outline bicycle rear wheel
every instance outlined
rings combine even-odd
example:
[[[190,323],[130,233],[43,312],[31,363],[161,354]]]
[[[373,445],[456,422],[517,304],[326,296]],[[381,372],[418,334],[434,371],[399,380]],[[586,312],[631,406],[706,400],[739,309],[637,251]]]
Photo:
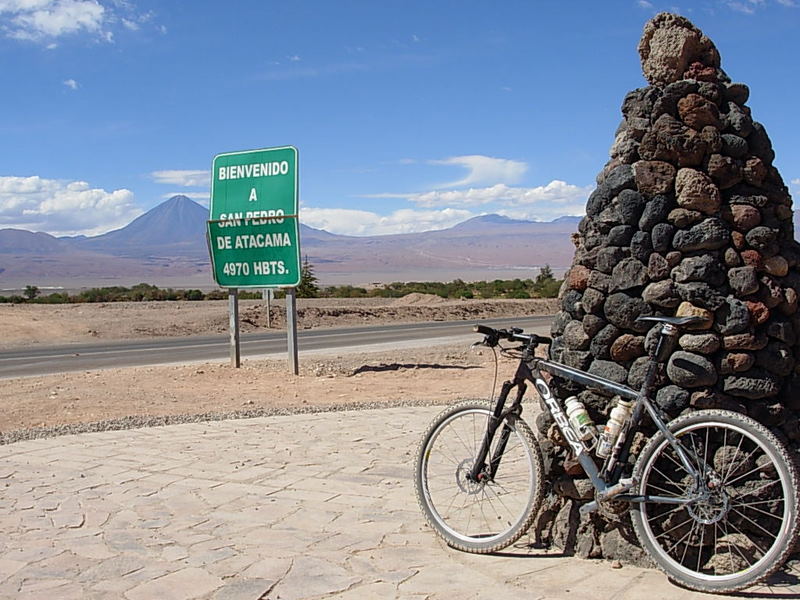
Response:
[[[418,450],[415,472],[415,487],[418,500],[426,519],[438,535],[455,548],[474,553],[490,553],[506,547],[521,537],[530,526],[540,506],[543,493],[542,480],[543,464],[540,449],[529,427],[520,419],[509,416],[497,430],[486,462],[494,457],[504,428],[508,428],[509,436],[494,478],[471,482],[468,477],[480,448],[492,413],[486,402],[468,401],[449,407],[434,420],[424,435]]]
[[[660,432],[644,448],[634,468],[634,475],[640,483],[640,494],[678,499],[693,498],[688,504],[672,504],[652,502],[634,503],[631,512],[632,521],[640,541],[661,569],[672,579],[685,587],[708,592],[729,592],[742,589],[760,581],[781,567],[793,547],[797,533],[797,471],[783,445],[764,427],[746,416],[722,410],[696,411],[672,421],[668,426],[688,455],[690,460],[699,473],[699,478],[694,478],[682,464],[676,451]]]

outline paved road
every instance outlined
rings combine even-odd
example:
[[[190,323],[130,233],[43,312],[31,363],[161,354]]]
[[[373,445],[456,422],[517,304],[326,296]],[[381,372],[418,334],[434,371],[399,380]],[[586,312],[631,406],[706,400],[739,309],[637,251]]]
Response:
[[[88,434],[15,443],[0,448],[0,598],[20,600],[171,600],[296,600],[334,597],[341,600],[454,599],[680,600],[711,597],[674,587],[659,571],[628,567],[613,570],[609,563],[538,554],[525,545],[526,538],[503,556],[468,555],[443,546],[424,523],[413,496],[412,463],[419,435],[436,412],[437,408],[401,408],[262,418]],[[800,598],[800,584],[750,590],[749,597]]]
[[[61,372],[104,368],[190,362],[195,361],[225,360],[229,355],[229,337],[221,336],[166,338],[147,340],[45,347],[0,352],[0,378],[39,375]],[[402,343],[427,339],[471,335],[472,323],[479,322],[498,327],[518,326],[530,330],[548,328],[553,316],[509,318],[462,322],[435,322],[351,328],[310,330],[298,332],[298,347],[301,352],[332,350],[373,344]],[[275,354],[287,354],[286,332],[242,335],[241,350],[243,358]]]

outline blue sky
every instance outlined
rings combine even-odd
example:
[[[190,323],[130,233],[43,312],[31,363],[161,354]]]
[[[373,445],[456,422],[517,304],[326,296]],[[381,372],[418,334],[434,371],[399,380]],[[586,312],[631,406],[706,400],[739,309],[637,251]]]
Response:
[[[596,175],[606,161],[625,93],[645,85],[636,48],[645,21],[663,9],[686,15],[716,43],[729,76],[750,86],[753,117],[765,125],[776,149],[776,164],[794,195],[800,192],[800,114],[797,110],[800,63],[800,0],[696,0],[676,3],[651,0],[505,2],[360,0],[294,1],[0,0],[0,67],[5,79],[0,100],[0,227],[17,227],[60,235],[97,234],[119,227],[177,192],[207,204],[211,160],[217,153],[292,144],[299,149],[301,221],[336,233],[356,235],[396,233],[447,227],[476,215],[492,213],[533,220],[550,220],[563,214],[581,214]]]

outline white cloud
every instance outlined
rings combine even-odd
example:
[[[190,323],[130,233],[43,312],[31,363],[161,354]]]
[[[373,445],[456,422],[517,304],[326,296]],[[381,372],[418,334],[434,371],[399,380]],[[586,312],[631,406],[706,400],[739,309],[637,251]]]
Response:
[[[72,90],[77,90],[79,86],[78,82],[76,80],[72,79],[68,79],[63,81],[63,85],[64,85]]]
[[[638,0],[637,4],[640,8],[647,9],[653,9],[653,4],[650,2],[646,0]]]
[[[36,231],[43,231],[56,235],[99,234],[124,226],[143,212],[134,203],[134,194],[125,188],[109,192],[99,188],[91,188],[87,182],[44,179],[37,176],[25,177],[3,176],[0,180],[0,227],[13,227]]]
[[[95,0],[0,0],[0,14],[5,17],[4,28],[9,36],[16,39],[35,40],[57,37],[82,31],[99,34],[107,16],[105,8]]]
[[[307,225],[341,235],[351,235],[356,236],[412,233],[447,228],[475,216],[471,211],[449,208],[438,210],[429,210],[401,209],[385,216],[373,212],[361,210],[303,207],[300,212],[301,221]]]
[[[470,185],[503,183],[508,184],[517,183],[528,169],[527,165],[523,162],[480,155],[453,156],[447,159],[430,161],[433,165],[453,165],[466,168],[470,171],[465,177],[459,180],[437,186],[439,188],[447,188],[462,187]]]
[[[191,187],[206,187],[210,186],[210,170],[161,170],[152,172],[151,176],[156,183],[173,185]]]
[[[552,180],[548,185],[529,188],[521,187],[512,187],[502,184],[481,188],[471,188],[464,190],[438,190],[419,194],[409,197],[410,201],[425,207],[448,206],[479,206],[493,204],[508,207],[527,207],[532,210],[541,209],[548,212],[563,211],[558,214],[582,214],[586,199],[592,190],[593,186],[581,187],[558,180]]]
[[[729,8],[735,11],[750,15],[754,14],[758,10],[765,8],[767,3],[766,0],[729,0],[726,3]],[[791,7],[796,6],[793,0],[777,0],[778,3],[784,6]]]
[[[139,30],[141,25],[153,19],[153,12],[140,13],[132,2],[124,0],[0,0],[0,28],[9,38],[45,43],[46,49],[54,49],[56,45],[53,40],[64,36],[83,34],[111,43],[114,38],[113,28],[123,28],[133,32]]]

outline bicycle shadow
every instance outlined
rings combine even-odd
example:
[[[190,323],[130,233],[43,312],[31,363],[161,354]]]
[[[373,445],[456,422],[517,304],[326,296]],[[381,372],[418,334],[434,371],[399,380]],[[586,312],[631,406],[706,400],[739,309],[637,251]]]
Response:
[[[766,580],[750,589],[727,595],[733,598],[761,598],[778,600],[783,599],[797,599],[800,595],[797,590],[800,588],[800,563],[796,565],[787,565],[783,568],[775,573]],[[782,588],[792,588],[791,591],[783,591]]]
[[[506,550],[492,553],[489,555],[504,558],[516,558],[520,559],[528,558],[532,559],[551,558],[565,558],[574,557],[574,555],[556,550],[550,550],[543,547],[539,548],[531,544],[520,545],[517,552]],[[517,549],[516,545],[511,547]]]
[[[718,594],[724,597],[732,598],[778,600],[797,600],[800,596],[797,591],[800,587],[800,561],[793,561],[772,575],[764,581],[746,590],[727,594]],[[550,548],[546,545],[531,541],[515,543],[504,551],[496,552],[490,555],[503,558],[530,559],[555,558],[571,558],[576,556],[574,552],[568,552]],[[681,585],[674,581],[670,583],[679,588],[694,591]],[[603,559],[583,559],[590,561]],[[651,566],[654,571],[658,572],[656,568]]]

